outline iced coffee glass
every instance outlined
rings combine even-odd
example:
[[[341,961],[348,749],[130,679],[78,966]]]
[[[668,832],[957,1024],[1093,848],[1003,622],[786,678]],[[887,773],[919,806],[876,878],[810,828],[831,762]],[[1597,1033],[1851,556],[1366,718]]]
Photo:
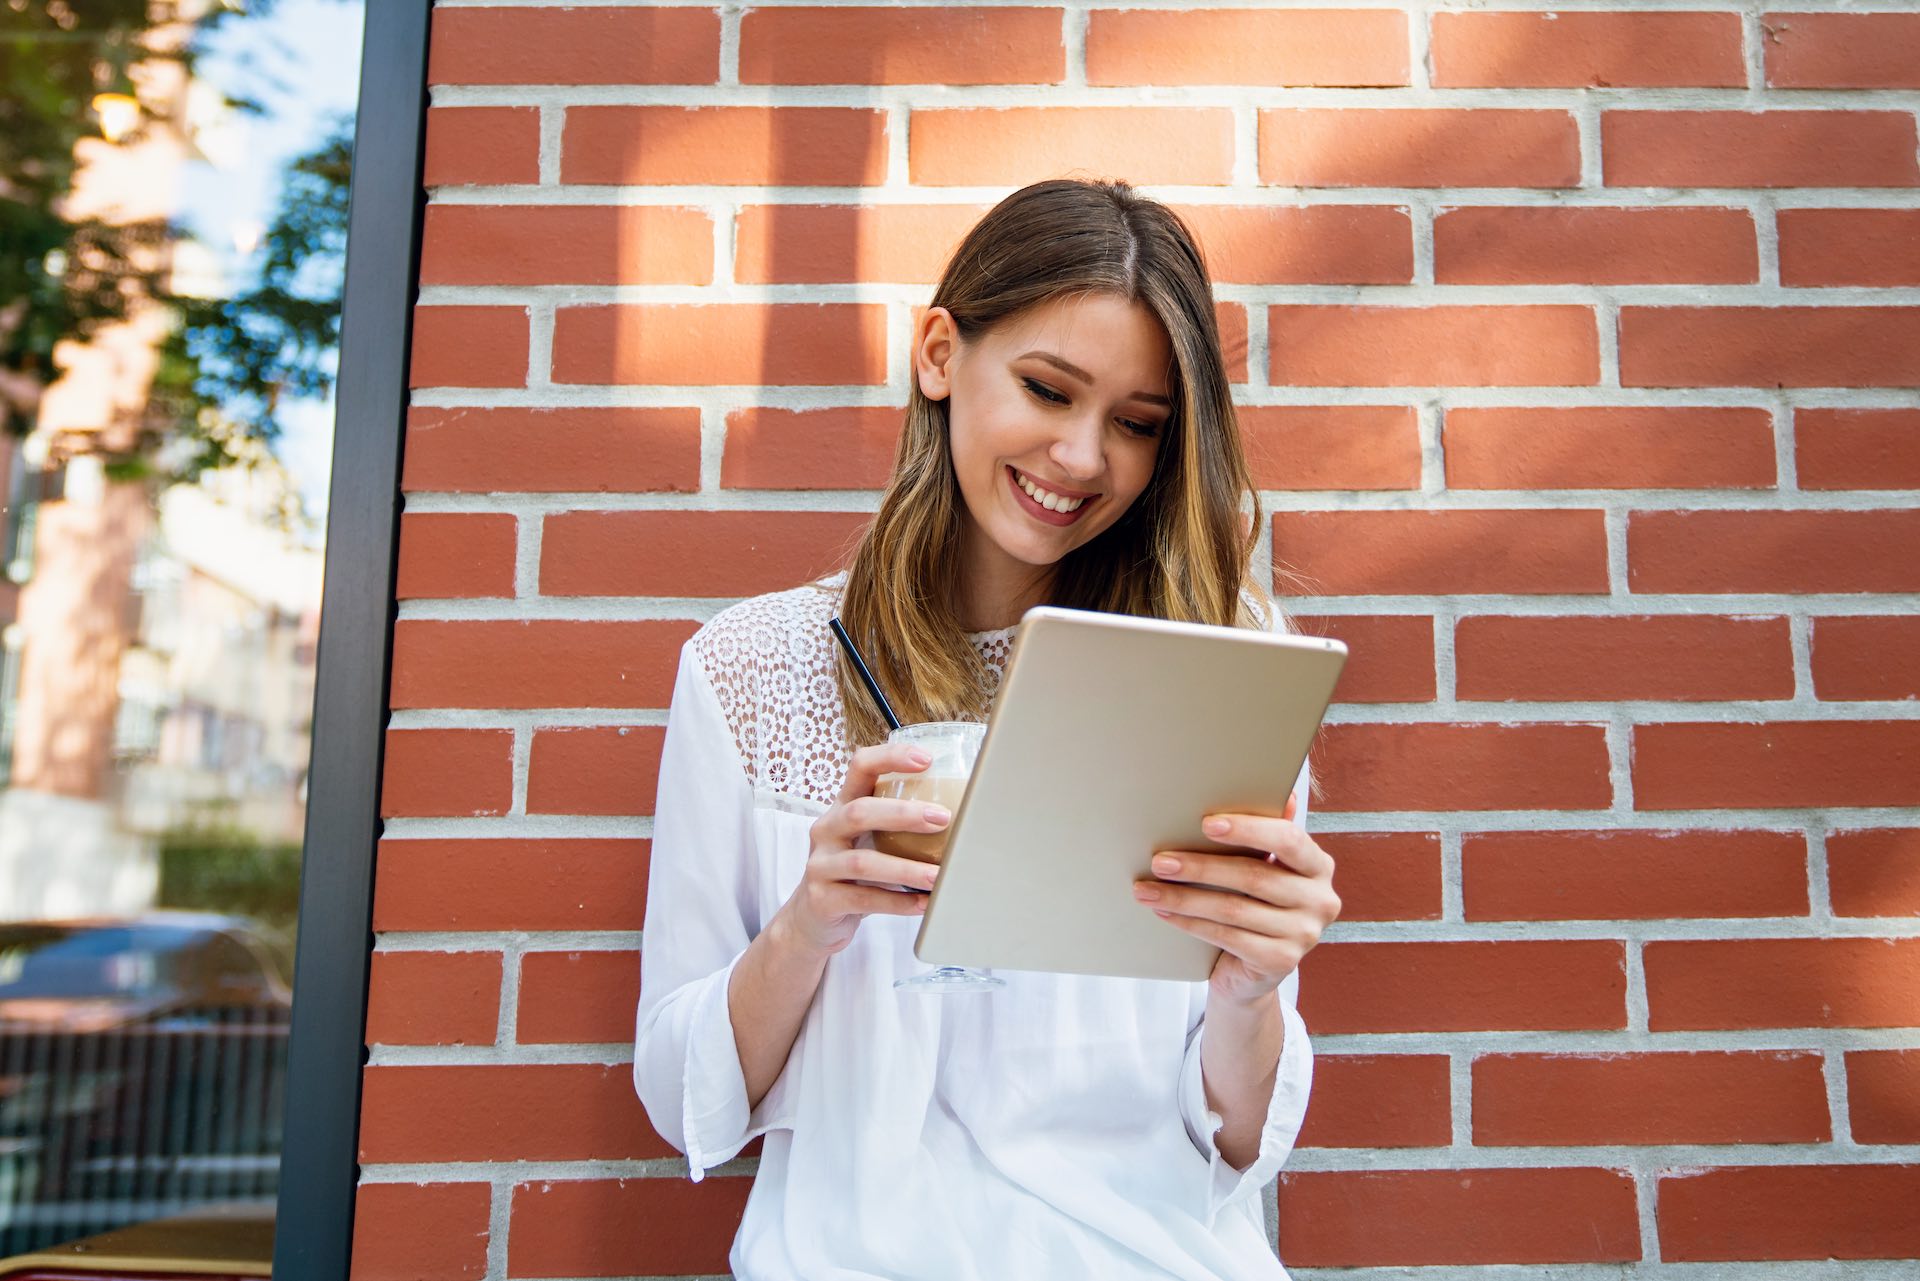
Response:
[[[891,732],[888,743],[906,743],[925,751],[933,758],[925,770],[915,773],[888,773],[878,778],[875,796],[942,805],[952,814],[958,811],[985,732],[983,723],[941,721],[909,724]],[[934,992],[985,991],[1005,983],[984,970],[944,965],[926,973],[896,980],[896,988]],[[888,854],[936,865],[942,861],[948,830],[930,833],[876,831],[871,834],[875,848]]]

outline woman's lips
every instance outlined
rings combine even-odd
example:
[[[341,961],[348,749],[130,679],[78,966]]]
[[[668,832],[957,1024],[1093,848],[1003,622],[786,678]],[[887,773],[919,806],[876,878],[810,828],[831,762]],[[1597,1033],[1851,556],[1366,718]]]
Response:
[[[1015,469],[1009,465],[1005,469],[1006,479],[1017,503],[1030,515],[1044,523],[1056,526],[1067,526],[1077,522],[1098,500],[1098,496],[1085,500],[1076,509],[1066,512],[1050,510],[1034,500],[1020,485]]]

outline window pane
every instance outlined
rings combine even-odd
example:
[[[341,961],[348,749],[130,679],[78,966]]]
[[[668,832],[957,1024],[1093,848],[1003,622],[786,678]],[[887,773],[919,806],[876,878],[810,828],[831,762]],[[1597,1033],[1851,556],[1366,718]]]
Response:
[[[0,6],[0,58],[10,98],[0,255],[0,309],[22,307],[45,341],[6,344],[0,391],[33,386],[35,395],[0,397],[0,833],[0,1258],[187,1212],[237,1216],[231,1240],[269,1246],[281,1140],[332,423],[348,170],[362,26],[361,0],[192,0],[178,5]],[[195,48],[191,69],[165,50]],[[84,120],[59,104],[86,102]]]

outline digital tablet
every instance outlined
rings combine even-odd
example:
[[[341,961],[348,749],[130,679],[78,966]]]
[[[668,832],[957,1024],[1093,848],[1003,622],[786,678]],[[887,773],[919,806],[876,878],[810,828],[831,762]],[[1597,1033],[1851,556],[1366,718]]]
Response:
[[[1025,613],[972,776],[949,830],[942,866],[915,943],[915,956],[930,964],[1177,980],[1206,979],[1219,949],[1174,927],[1133,897],[1132,883],[1150,875],[1150,857],[1162,849],[1232,850],[1201,835],[1201,817],[1216,811],[1281,816],[1346,659],[1346,646],[1336,640],[1040,606]]]

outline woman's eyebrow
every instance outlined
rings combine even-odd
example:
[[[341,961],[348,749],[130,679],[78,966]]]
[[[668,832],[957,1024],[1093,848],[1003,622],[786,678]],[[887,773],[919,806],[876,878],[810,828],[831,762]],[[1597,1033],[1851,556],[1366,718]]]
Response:
[[[1090,386],[1095,382],[1090,374],[1056,354],[1036,349],[1021,354],[1017,359],[1037,358]],[[1172,409],[1171,401],[1167,397],[1149,392],[1135,391],[1129,398]]]

